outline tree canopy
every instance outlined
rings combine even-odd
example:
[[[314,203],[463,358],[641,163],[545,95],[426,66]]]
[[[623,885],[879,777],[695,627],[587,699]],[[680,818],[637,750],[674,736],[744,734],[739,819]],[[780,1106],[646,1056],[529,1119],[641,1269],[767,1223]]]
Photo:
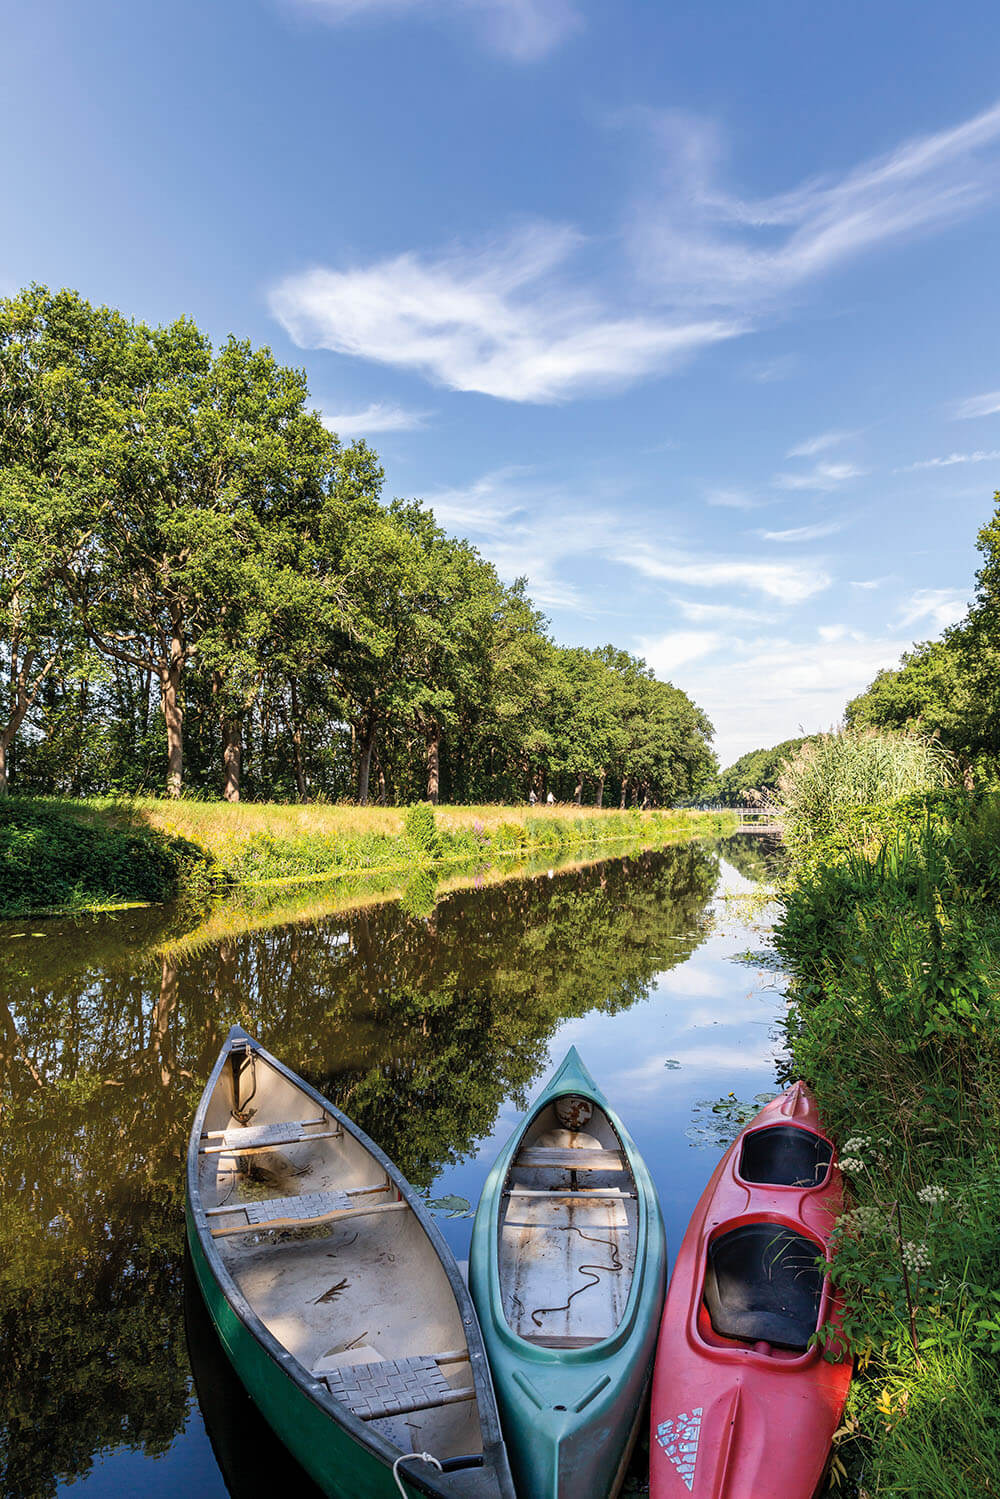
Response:
[[[694,794],[715,770],[711,724],[688,697],[613,644],[596,650],[558,647],[520,579],[508,585],[469,542],[447,535],[419,500],[385,502],[379,458],[361,441],[344,446],[311,408],[304,373],[279,366],[270,351],[231,337],[217,350],[188,318],[154,328],[69,292],[34,286],[0,302],[0,606],[6,625],[0,649],[0,791],[82,794],[164,789],[273,799],[490,800],[546,796],[603,801],[609,780],[620,802],[668,802]]]

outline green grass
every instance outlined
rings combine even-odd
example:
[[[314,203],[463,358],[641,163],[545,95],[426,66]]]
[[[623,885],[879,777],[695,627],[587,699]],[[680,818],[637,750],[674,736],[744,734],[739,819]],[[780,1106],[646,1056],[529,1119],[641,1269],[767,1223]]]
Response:
[[[167,900],[183,889],[218,884],[304,883],[356,871],[398,871],[422,865],[444,866],[644,843],[650,845],[729,831],[734,818],[693,812],[621,812],[573,807],[367,807],[316,805],[248,804],[145,798],[129,800],[12,799],[0,804],[0,914],[90,909],[125,900]]]
[[[1000,1254],[997,1235],[1000,1201],[1000,796],[974,802],[956,791],[854,811],[833,834],[797,849],[774,941],[793,978],[790,1036],[796,1071],[814,1085],[826,1125],[838,1141],[848,1190],[848,1210],[838,1229],[835,1274],[847,1302],[846,1329],[865,1367],[853,1386],[841,1455],[854,1482],[872,1496],[1000,1494],[1000,1370]]]

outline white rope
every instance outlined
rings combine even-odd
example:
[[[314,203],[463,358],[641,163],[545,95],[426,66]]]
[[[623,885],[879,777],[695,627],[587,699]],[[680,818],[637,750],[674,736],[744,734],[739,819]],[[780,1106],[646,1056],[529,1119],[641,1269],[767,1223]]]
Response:
[[[405,1454],[401,1454],[394,1462],[392,1471],[399,1493],[406,1499],[407,1495],[398,1471],[400,1464],[410,1458],[415,1458],[427,1464],[433,1465],[439,1472],[443,1472],[442,1464],[435,1456],[426,1452],[413,1452]]]

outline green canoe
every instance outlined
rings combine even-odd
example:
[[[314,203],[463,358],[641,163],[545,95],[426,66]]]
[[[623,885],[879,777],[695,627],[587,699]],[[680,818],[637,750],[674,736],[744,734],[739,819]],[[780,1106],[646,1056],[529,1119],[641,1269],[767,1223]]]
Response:
[[[187,1162],[187,1235],[194,1274],[225,1352],[262,1416],[329,1499],[397,1499],[400,1494],[452,1499],[515,1499],[481,1334],[457,1264],[421,1202],[385,1155],[354,1123],[236,1026],[222,1048],[193,1123]]]
[[[655,1187],[635,1145],[572,1047],[526,1120],[507,1145],[488,1176],[473,1225],[469,1278],[492,1370],[509,1455],[520,1499],[606,1499],[619,1489],[643,1411],[664,1294],[666,1254],[665,1235]]]

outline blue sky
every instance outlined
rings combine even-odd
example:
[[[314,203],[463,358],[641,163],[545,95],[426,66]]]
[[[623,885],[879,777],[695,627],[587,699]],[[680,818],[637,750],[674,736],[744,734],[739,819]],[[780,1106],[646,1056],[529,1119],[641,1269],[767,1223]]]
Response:
[[[38,279],[158,322],[186,313],[219,340],[232,330],[307,368],[314,400],[343,438],[366,435],[384,458],[388,494],[421,497],[450,531],[471,538],[508,579],[523,574],[562,644],[615,643],[639,653],[709,711],[723,764],[746,750],[831,724],[877,669],[965,612],[976,564],[975,537],[1000,482],[1000,364],[996,320],[1000,226],[1000,35],[994,5],[855,5],[579,0],[175,0],[168,4],[7,3],[0,14],[4,67],[0,291]]]

